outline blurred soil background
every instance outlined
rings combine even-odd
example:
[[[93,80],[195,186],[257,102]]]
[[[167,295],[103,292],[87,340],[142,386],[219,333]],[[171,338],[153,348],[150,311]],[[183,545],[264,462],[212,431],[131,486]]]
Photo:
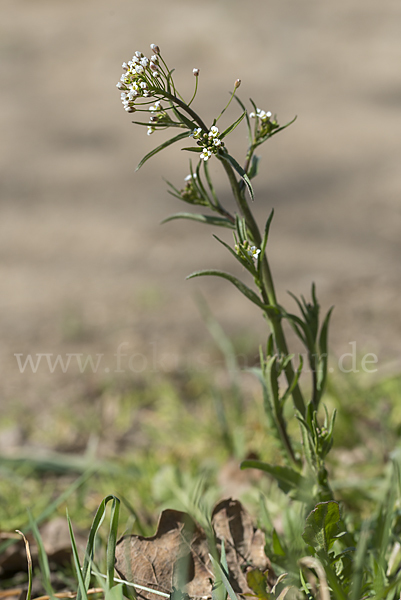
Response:
[[[265,339],[265,325],[258,312],[228,282],[213,280],[184,281],[187,274],[200,268],[218,268],[238,273],[230,255],[212,237],[212,229],[182,221],[159,225],[163,217],[186,208],[167,194],[163,177],[181,188],[188,171],[188,157],[175,145],[134,173],[138,160],[166,137],[162,132],[149,137],[122,108],[116,86],[123,63],[138,49],[149,55],[149,43],[157,43],[170,67],[176,67],[176,85],[187,99],[194,86],[192,67],[200,68],[200,91],[194,106],[208,123],[223,109],[236,77],[243,81],[238,95],[246,102],[251,95],[258,107],[275,112],[281,125],[298,115],[295,124],[261,148],[263,163],[255,187],[255,208],[261,227],[273,206],[275,211],[268,251],[281,302],[293,306],[285,290],[308,296],[314,280],[324,312],[335,304],[331,334],[332,364],[355,343],[358,359],[367,352],[378,355],[376,379],[401,368],[401,277],[400,273],[401,229],[401,4],[396,0],[301,0],[222,0],[151,2],[120,0],[3,0],[0,27],[1,214],[0,225],[0,384],[1,450],[9,450],[23,442],[21,431],[7,428],[14,418],[40,417],[38,427],[50,427],[53,408],[94,397],[107,385],[133,386],[138,378],[215,368],[219,360],[193,297],[200,289],[214,314],[250,362],[256,360],[258,344]],[[36,372],[20,372],[15,355],[60,354],[104,355],[97,373],[81,372],[75,367],[50,373],[44,362]],[[228,142],[231,151],[239,160],[246,148],[246,127],[237,129]],[[216,160],[211,166],[223,199],[228,191]],[[120,373],[114,355],[122,343]],[[240,114],[233,103],[230,121]]]

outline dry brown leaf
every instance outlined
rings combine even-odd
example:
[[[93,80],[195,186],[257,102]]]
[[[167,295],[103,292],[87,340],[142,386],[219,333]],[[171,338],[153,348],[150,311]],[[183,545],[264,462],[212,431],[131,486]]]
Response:
[[[192,598],[211,597],[214,576],[209,557],[210,548],[206,534],[185,512],[167,510],[162,512],[155,535],[147,538],[138,535],[126,536],[119,540],[116,550],[116,570],[122,579],[169,594],[179,585],[178,576],[186,578],[185,592]],[[222,540],[224,539],[230,583],[238,594],[252,593],[247,584],[245,573],[249,567],[271,571],[272,582],[274,578],[269,559],[264,554],[265,539],[263,532],[254,528],[251,518],[238,501],[228,499],[220,502],[213,511],[212,520],[216,547],[220,552]],[[151,600],[160,600],[160,596],[137,588],[138,596]]]

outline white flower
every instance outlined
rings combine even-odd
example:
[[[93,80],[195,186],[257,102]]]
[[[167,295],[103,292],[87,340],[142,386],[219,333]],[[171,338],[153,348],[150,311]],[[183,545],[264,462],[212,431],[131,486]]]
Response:
[[[135,69],[136,73],[141,74],[143,74],[144,70],[145,69],[141,66],[143,65],[136,65]]]
[[[129,69],[129,65],[125,62],[123,62],[122,67],[124,70],[128,70]]]
[[[155,130],[155,128],[151,126],[148,126],[147,134],[148,136],[152,134]]]
[[[256,259],[257,259],[261,251],[260,249],[259,249],[255,246],[251,246],[247,251],[248,254],[251,258]]]
[[[212,156],[212,152],[207,148],[206,147],[200,155],[200,158],[204,160],[205,162]]]
[[[137,51],[136,50],[135,55],[137,58],[141,58],[143,57],[143,53],[139,51]]]
[[[212,126],[209,131],[208,136],[211,137],[216,137],[219,133],[219,131],[217,127],[216,126]]]
[[[157,55],[152,55],[150,59],[150,61],[156,64],[158,63],[159,59]]]
[[[219,147],[221,144],[222,143],[220,139],[218,138],[214,138],[213,143],[214,146]]]
[[[193,70],[193,74],[195,77],[199,76],[200,70],[198,68],[194,68]]]
[[[252,111],[249,115],[250,118],[255,118],[256,116],[257,115],[253,112]]]
[[[160,100],[157,100],[154,105],[149,107],[149,111],[154,112],[156,112],[162,109]]]
[[[156,54],[160,54],[160,50],[158,46],[154,44],[150,44],[150,47],[152,51]]]
[[[192,181],[190,180],[195,179],[197,178],[197,174],[195,173],[191,174],[190,174],[185,177],[184,181]]]
[[[200,128],[195,129],[193,135],[194,139],[199,139],[201,137],[202,133],[202,128],[198,127]]]

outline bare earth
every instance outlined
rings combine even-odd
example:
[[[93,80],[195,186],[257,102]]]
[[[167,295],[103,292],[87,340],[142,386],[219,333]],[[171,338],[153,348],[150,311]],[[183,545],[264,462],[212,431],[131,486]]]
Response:
[[[218,280],[185,282],[185,275],[200,268],[221,268],[238,273],[228,253],[212,239],[210,229],[183,221],[160,225],[162,218],[184,208],[165,191],[164,177],[180,187],[188,171],[187,156],[176,147],[163,153],[135,174],[135,165],[164,135],[147,136],[122,109],[115,85],[121,75],[121,63],[139,49],[147,54],[150,43],[158,43],[170,66],[176,66],[176,81],[188,98],[193,86],[192,67],[199,67],[201,89],[195,106],[209,122],[223,108],[236,77],[241,79],[240,97],[245,101],[252,95],[259,107],[274,111],[282,124],[298,114],[297,123],[261,149],[265,161],[256,185],[255,208],[262,224],[273,206],[275,210],[269,253],[281,301],[292,307],[285,290],[308,296],[311,282],[315,281],[324,311],[335,304],[331,341],[334,370],[339,356],[355,346],[359,358],[367,352],[378,355],[377,377],[401,368],[401,277],[400,273],[401,229],[401,3],[397,0],[340,0],[329,2],[314,0],[220,0],[153,2],[118,0],[3,0],[0,27],[1,134],[0,307],[0,415],[34,413],[38,406],[53,407],[87,395],[111,379],[124,378],[134,384],[138,373],[168,372],[177,368],[201,368],[212,363],[210,339],[192,296],[200,289],[228,333],[263,342],[264,326],[258,313],[228,283]],[[97,374],[80,374],[76,366],[50,373],[44,359],[37,373],[19,370],[15,353],[25,362],[26,354],[62,354],[103,355]],[[239,159],[246,146],[245,129],[234,133],[229,146]],[[222,195],[225,183],[215,163],[213,167]],[[114,355],[121,344],[123,356],[118,366]],[[240,113],[234,105],[232,119]]]

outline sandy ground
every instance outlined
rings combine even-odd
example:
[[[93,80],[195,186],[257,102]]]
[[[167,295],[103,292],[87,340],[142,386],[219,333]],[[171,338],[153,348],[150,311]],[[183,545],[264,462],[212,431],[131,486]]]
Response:
[[[255,209],[262,225],[272,206],[276,209],[270,244],[270,258],[282,303],[287,289],[308,295],[311,281],[315,280],[324,310],[335,303],[331,343],[334,360],[355,346],[359,357],[368,352],[378,355],[378,376],[401,367],[400,251],[401,247],[401,77],[401,3],[397,0],[338,0],[324,3],[317,0],[221,0],[153,2],[121,0],[3,0],[0,27],[1,142],[0,297],[0,414],[29,414],[38,404],[50,407],[87,394],[106,380],[126,377],[134,383],[138,372],[165,372],[182,365],[195,369],[208,362],[209,337],[192,296],[200,288],[227,331],[258,343],[263,324],[258,313],[223,280],[185,282],[185,276],[196,269],[211,267],[236,271],[228,254],[212,240],[210,229],[181,221],[160,226],[162,218],[184,208],[165,191],[164,176],[179,186],[188,172],[187,157],[176,148],[161,154],[135,175],[135,164],[159,141],[133,125],[121,106],[116,86],[122,65],[138,48],[148,53],[149,43],[158,43],[170,66],[176,66],[176,82],[188,97],[193,86],[192,67],[201,68],[200,89],[196,107],[208,123],[219,113],[236,78],[242,78],[241,98],[253,97],[259,107],[276,112],[282,124],[298,114],[297,123],[263,148],[264,166],[256,184]],[[105,354],[96,375],[80,375],[76,367],[50,372],[44,360],[36,373],[19,370],[15,354],[28,355]],[[234,133],[230,147],[239,158],[246,145],[245,132]],[[117,369],[115,354],[120,344],[125,355]],[[211,168],[219,179],[218,164]],[[217,179],[222,195],[224,181]]]

